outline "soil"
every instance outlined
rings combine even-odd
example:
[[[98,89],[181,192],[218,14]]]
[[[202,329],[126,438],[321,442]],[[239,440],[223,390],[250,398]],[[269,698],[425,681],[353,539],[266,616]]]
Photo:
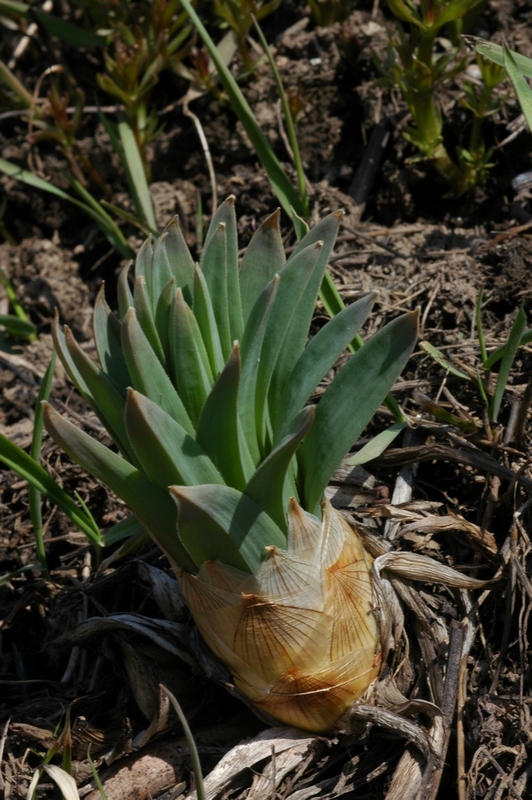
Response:
[[[532,798],[532,679],[530,658],[531,562],[531,346],[520,346],[509,373],[497,424],[490,424],[478,385],[481,356],[476,320],[478,297],[487,352],[507,342],[518,308],[531,315],[532,216],[530,190],[512,188],[512,180],[531,168],[532,137],[519,122],[519,110],[511,95],[485,128],[497,161],[485,185],[460,198],[449,198],[429,164],[412,160],[414,152],[402,136],[407,111],[399,96],[378,86],[373,53],[383,54],[392,17],[379,3],[363,2],[342,22],[328,28],[316,27],[305,4],[292,0],[263,22],[286,89],[301,105],[296,129],[311,193],[311,223],[341,207],[346,215],[329,268],[346,303],[377,288],[378,302],[365,336],[404,311],[420,308],[420,342],[394,392],[414,427],[379,458],[365,466],[374,483],[367,492],[339,473],[332,491],[338,503],[381,537],[391,523],[397,526],[396,545],[498,581],[475,593],[473,650],[461,668],[455,715],[449,718],[450,745],[435,788],[425,787],[423,797]],[[0,563],[9,580],[0,587],[0,758],[0,785],[7,798],[24,798],[35,770],[52,751],[51,764],[61,765],[70,751],[76,785],[85,797],[97,797],[86,748],[105,783],[107,797],[184,797],[194,788],[188,749],[174,716],[167,720],[157,686],[162,682],[179,698],[196,738],[205,775],[241,740],[262,735],[267,726],[224,688],[174,656],[194,640],[193,627],[162,555],[150,544],[110,561],[116,545],[100,556],[49,500],[42,505],[49,578],[38,569],[26,480],[0,466]],[[55,311],[90,355],[94,355],[91,326],[94,299],[103,281],[110,306],[116,307],[115,279],[124,261],[90,219],[68,204],[3,176],[3,227],[10,239],[0,244],[0,263],[39,336],[32,344],[7,336],[0,345],[0,432],[24,449],[30,447],[39,388],[52,354],[51,325]],[[407,745],[375,725],[307,739],[292,768],[270,749],[222,788],[226,796],[251,798],[272,790],[281,796],[385,798]],[[199,222],[205,227],[212,209],[209,174],[195,127],[175,101],[187,87],[180,80],[163,76],[153,96],[165,127],[150,147],[151,191],[160,229],[178,212],[189,246],[199,254]],[[235,194],[241,248],[277,202],[244,131],[230,108],[208,94],[191,103],[208,141],[220,199]],[[41,463],[70,495],[77,492],[103,530],[127,516],[124,506],[77,467],[44,435]],[[241,84],[264,132],[290,175],[294,175],[279,114],[276,88],[266,62]],[[473,34],[503,36],[523,54],[532,56],[531,10],[523,0],[492,1],[485,5]],[[0,133],[2,157],[58,175],[62,155],[49,142],[28,148],[25,116],[4,116]],[[80,145],[111,185],[114,204],[128,208],[127,188],[97,116],[86,114]],[[99,424],[57,364],[49,401],[86,429],[100,435]],[[381,163],[362,200],[359,183],[371,136],[384,119],[390,132]],[[424,601],[450,623],[462,613],[454,591],[424,586]],[[16,73],[32,88],[43,69],[36,41],[17,64]],[[430,701],[423,678],[431,666],[419,652],[409,695]],[[461,124],[458,84],[451,84],[442,94],[455,126]],[[424,342],[438,348],[451,365],[469,377],[463,380],[428,354]],[[365,433],[364,442],[390,422],[389,413],[383,408]],[[60,796],[50,774],[40,780],[36,797]],[[145,618],[175,625],[155,640]],[[125,223],[122,228],[135,248],[143,241],[137,230]],[[290,221],[282,220],[286,247],[294,245]],[[259,784],[278,757],[274,784]],[[411,493],[401,496],[398,485],[410,472]],[[499,368],[495,366],[486,390],[494,393]],[[10,305],[0,289],[0,313],[7,313]],[[446,650],[434,655],[445,675]],[[88,622],[112,616],[107,629]]]

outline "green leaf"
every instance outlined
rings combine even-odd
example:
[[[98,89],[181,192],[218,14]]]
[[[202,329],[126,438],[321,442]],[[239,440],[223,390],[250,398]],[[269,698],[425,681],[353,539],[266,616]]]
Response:
[[[176,285],[182,289],[185,299],[190,306],[192,303],[195,269],[195,265],[182,233],[179,223],[179,219],[176,215],[165,229],[163,233],[163,245],[167,256],[170,269],[176,281]]]
[[[515,356],[520,344],[521,340],[526,324],[526,315],[523,307],[521,307],[512,326],[508,340],[505,346],[504,354],[501,361],[494,394],[490,412],[490,422],[496,422],[498,417],[502,400]]]
[[[247,324],[248,318],[260,294],[273,278],[276,273],[280,273],[286,263],[285,254],[279,228],[280,212],[278,208],[274,213],[264,220],[253,236],[243,256],[240,268],[240,290],[244,320]]]
[[[476,38],[475,36],[462,37],[469,43],[473,44],[478,52],[485,57],[501,66],[505,66],[504,52],[502,46]],[[532,59],[517,53],[512,50],[510,52],[513,60],[522,75],[532,79]]]
[[[197,322],[191,310],[185,302],[181,289],[176,289],[171,315],[169,320],[170,332],[170,364],[174,382],[193,425],[197,425],[204,404],[213,384],[213,378],[207,353]]]
[[[45,427],[56,443],[90,474],[106,485],[120,497],[135,514],[172,561],[188,571],[195,571],[195,566],[184,549],[175,531],[176,519],[175,508],[168,493],[158,488],[141,472],[124,459],[101,444],[59,415],[49,404],[45,404]]]
[[[165,368],[167,368],[166,358],[157,329],[152,308],[146,287],[146,279],[142,276],[136,278],[134,286],[134,305],[138,322],[158,359]]]
[[[37,329],[35,325],[29,321],[21,319],[18,316],[6,314],[0,314],[0,325],[4,327],[11,335],[29,340],[34,341],[36,337],[36,333]]]
[[[376,435],[353,456],[346,462],[350,466],[359,466],[379,457],[395,439],[401,431],[409,427],[408,422],[398,422]]]
[[[121,343],[121,324],[111,311],[105,299],[105,284],[102,284],[95,301],[93,323],[94,336],[96,349],[102,369],[112,378],[116,385],[121,387],[125,390],[131,382],[123,354]]]
[[[521,73],[516,59],[506,44],[503,44],[503,52],[504,66],[512,83],[529,129],[532,130],[532,90]]]
[[[226,225],[222,222],[215,231],[209,234],[200,261],[200,265],[207,285],[213,308],[223,353],[224,359],[228,358],[232,350],[233,344],[230,327],[229,302],[227,271],[227,248]]]
[[[30,452],[30,456],[34,459],[36,463],[40,463],[43,427],[43,414],[42,401],[47,400],[52,386],[57,354],[54,350],[39,389],[36,403]],[[42,521],[41,498],[41,493],[31,482],[28,487],[28,497],[30,514],[39,562],[44,574],[49,577],[47,564],[46,549],[44,542],[44,529]]]
[[[310,273],[299,299],[296,312],[293,316],[276,363],[273,378],[271,408],[277,410],[279,406],[280,396],[285,387],[294,365],[304,350],[320,287],[337,234],[341,213],[334,213],[321,220],[300,242],[281,273],[281,286],[276,303],[281,301],[283,276],[290,268],[292,263],[299,260],[310,247],[320,247],[318,259],[312,267],[309,260],[307,267]]]
[[[74,48],[85,48],[89,50],[103,47],[105,43],[104,39],[93,33],[85,28],[72,25],[59,17],[37,8],[33,4],[30,14],[33,17],[45,28],[47,32]]]
[[[271,519],[255,502],[232,487],[215,485],[203,485],[192,487],[172,486],[170,491],[178,507],[178,531],[180,539],[198,566],[207,560],[218,560],[227,565],[249,572],[255,572],[265,555],[265,547],[273,545],[282,548],[286,546],[286,541],[282,532]]]
[[[201,413],[197,428],[196,440],[209,456],[222,475],[226,483],[242,491],[254,470],[254,465],[249,454],[238,417],[238,396],[241,370],[240,349],[237,343],[232,353],[206,400]]]
[[[124,319],[128,311],[128,309],[134,305],[133,295],[129,286],[129,273],[133,263],[131,260],[119,273],[117,285],[117,298],[120,318]]]
[[[65,328],[65,343],[71,358],[77,370],[88,389],[91,397],[91,406],[115,443],[124,455],[134,462],[134,455],[129,444],[124,421],[125,399],[125,392],[121,393],[120,389],[114,383],[88,356],[79,346],[75,340],[69,328]]]
[[[57,187],[34,174],[10,162],[0,158],[0,171],[7,175],[28,185],[47,192],[71,203],[82,210],[98,224],[110,242],[115,247],[126,257],[130,255],[130,249],[122,233],[116,224],[96,201],[92,198],[92,202],[95,206],[78,200]]]
[[[162,489],[166,489],[172,484],[196,485],[205,483],[220,484],[224,482],[219,472],[199,444],[171,417],[156,404],[134,390],[129,390],[125,414],[125,422],[130,441],[143,470],[151,481]]]
[[[94,407],[94,399],[89,389],[73,359],[67,347],[64,333],[60,327],[57,309],[54,313],[54,318],[51,329],[54,346],[67,373],[70,379],[82,396],[91,407]]]
[[[128,122],[124,119],[118,122],[118,131],[122,143],[124,156],[124,164],[128,181],[138,213],[153,233],[157,235],[157,225],[150,193],[142,160],[134,134]]]
[[[171,268],[166,243],[169,234],[165,231],[157,240],[155,243],[152,266],[152,272],[150,292],[150,297],[154,313],[156,308],[161,294],[171,279],[175,277]]]
[[[270,409],[268,402],[268,393],[275,376],[276,387],[282,383],[284,369],[288,369],[288,362],[284,355],[284,348],[288,349],[293,353],[291,338],[293,329],[298,329],[300,324],[300,307],[308,298],[306,290],[313,277],[321,268],[322,263],[320,258],[322,247],[321,243],[311,245],[300,252],[287,263],[280,276],[279,287],[269,317],[258,369],[255,412],[260,446],[264,446]],[[304,346],[304,342],[297,354],[297,358]],[[282,366],[278,373],[278,361]]]
[[[211,240],[215,237],[220,225],[225,225],[225,235],[226,281],[228,301],[229,328],[231,342],[241,339],[243,328],[243,322],[239,281],[238,254],[237,228],[234,204],[235,197],[231,195],[218,208],[212,218],[206,238],[204,249],[208,248]],[[202,256],[201,264],[205,274],[204,260]],[[207,283],[209,283],[208,277],[206,275]]]
[[[242,355],[242,373],[239,394],[239,414],[242,425],[242,429],[254,463],[258,463],[260,459],[259,434],[255,412],[256,406],[255,399],[256,395],[258,374],[261,361],[261,353],[270,315],[280,282],[280,277],[278,273],[262,291],[248,317],[242,341],[241,351]]]
[[[452,363],[448,361],[440,350],[426,341],[422,341],[419,345],[421,349],[425,351],[437,363],[445,370],[459,378],[468,382],[472,382],[470,377],[464,372],[455,367]]]
[[[134,309],[130,308],[125,317],[122,324],[122,345],[127,367],[132,380],[132,386],[154,402],[158,404],[178,422],[190,435],[194,436],[194,428],[186,411],[183,403],[161,363],[149,343],[138,322]]]
[[[347,347],[370,313],[378,293],[370,293],[346,308],[323,326],[319,332],[312,338],[297,361],[279,401],[274,440],[278,441],[285,436],[293,418],[307,402],[321,381]]]
[[[101,545],[101,538],[100,533],[92,518],[88,517],[74,502],[71,498],[41,466],[30,456],[6,437],[0,433],[0,459],[11,469],[34,486],[37,490],[52,500],[87,537],[93,545]]]
[[[283,532],[287,532],[287,508],[289,499],[287,475],[292,459],[299,445],[310,429],[314,419],[315,407],[306,407],[293,420],[291,427],[286,436],[272,451],[257,469],[244,490],[244,494],[252,499],[270,516]]]
[[[352,357],[336,376],[318,403],[315,421],[299,452],[299,461],[302,473],[304,506],[312,513],[319,513],[319,505],[330,477],[350,448],[360,435],[384,399],[407,362],[416,341],[418,313],[414,312],[403,315],[380,330]]]
[[[223,369],[225,363],[224,360],[220,338],[213,307],[207,285],[200,267],[196,266],[195,270],[193,311],[201,332],[203,340],[209,359],[213,376],[217,377]]]
[[[267,174],[273,189],[286,213],[290,215],[293,206],[300,215],[306,213],[301,200],[259,126],[251,109],[240,88],[222,58],[217,48],[197,14],[189,0],[182,0],[182,5],[203,40],[229,98],[231,105],[241,122],[252,143],[253,147]]]

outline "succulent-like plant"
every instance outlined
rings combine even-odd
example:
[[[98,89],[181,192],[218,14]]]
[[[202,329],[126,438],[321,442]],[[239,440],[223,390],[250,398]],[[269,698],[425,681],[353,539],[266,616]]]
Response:
[[[329,479],[382,402],[407,361],[416,340],[417,314],[405,314],[385,326],[344,363],[316,405],[308,404],[313,392],[348,346],[370,313],[376,295],[370,294],[346,308],[308,339],[317,296],[342,214],[332,213],[307,233],[286,262],[275,212],[258,228],[239,266],[234,201],[229,197],[213,216],[199,265],[195,265],[175,219],[157,241],[147,240],[135,261],[133,290],[129,284],[130,264],[121,274],[118,287],[119,318],[112,314],[101,290],[95,304],[94,335],[100,365],[91,361],[68,331],[54,325],[55,346],[69,375],[107,429],[116,447],[110,450],[46,406],[46,430],[71,457],[120,496],[171,560],[188,606],[207,644],[231,671],[236,685],[256,706],[282,722],[315,731],[327,731],[380,672],[381,653],[371,574],[371,560],[356,532],[323,497]]]

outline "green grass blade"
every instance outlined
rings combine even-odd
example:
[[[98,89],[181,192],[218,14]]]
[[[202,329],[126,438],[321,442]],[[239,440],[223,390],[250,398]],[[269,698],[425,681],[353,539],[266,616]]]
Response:
[[[42,401],[48,400],[52,384],[57,354],[55,349],[40,386],[36,404],[30,455],[39,465],[41,451],[43,428],[43,412]],[[41,498],[41,493],[31,482],[28,487],[28,493],[30,516],[36,543],[37,555],[45,576],[48,576],[48,571],[42,519]]]
[[[501,362],[490,412],[490,421],[494,423],[497,421],[503,397],[516,353],[519,347],[526,323],[526,315],[523,307],[521,307],[512,326],[510,333]]]
[[[292,152],[294,164],[296,171],[298,182],[299,195],[301,199],[302,212],[305,217],[309,216],[310,212],[307,195],[307,184],[293,118],[286,93],[273,55],[269,46],[256,19],[253,16],[253,22],[260,42],[266,54],[275,82],[280,100],[286,127],[288,138]]]
[[[482,367],[485,371],[491,369],[504,355],[506,351],[506,344],[499,347],[483,362]],[[532,343],[532,329],[527,329],[522,334],[520,342],[520,346]]]
[[[346,462],[350,466],[357,466],[362,465],[380,456],[402,431],[409,427],[408,422],[397,422],[375,436],[352,457]]]
[[[93,545],[101,545],[101,538],[100,533],[93,520],[88,518],[85,513],[81,511],[71,498],[39,464],[28,454],[0,433],[0,459],[10,468],[30,483],[42,494],[51,499],[86,536]]]
[[[37,337],[37,329],[35,325],[29,321],[22,319],[18,316],[7,314],[0,314],[0,325],[4,327],[10,335],[30,341],[35,341]]]
[[[448,361],[440,350],[428,342],[423,340],[418,346],[424,351],[438,364],[447,372],[459,378],[468,382],[472,380],[469,375],[455,367],[452,363]]]
[[[185,716],[180,705],[174,695],[164,686],[160,683],[160,688],[168,697],[181,723],[190,752],[192,768],[194,774],[197,800],[207,800],[205,790],[201,765],[197,748],[191,731]]]
[[[475,37],[463,37],[468,41],[475,45],[475,49],[484,57],[502,66],[505,66],[504,51],[502,46],[489,42],[480,40]],[[520,73],[527,78],[532,78],[532,59],[510,50],[511,56]]]
[[[94,220],[100,227],[113,246],[126,257],[130,255],[131,251],[122,233],[114,221],[110,218],[98,203],[96,208],[92,205],[78,200],[52,184],[42,179],[38,176],[4,159],[0,159],[0,171],[7,175],[32,187],[45,191],[71,203],[80,209]]]
[[[317,514],[326,485],[331,476],[349,449],[361,434],[406,364],[416,342],[418,313],[414,312],[402,316],[388,324],[374,335],[342,368],[318,403],[315,421],[299,452],[299,461],[302,469],[304,507]]]
[[[141,218],[155,235],[157,234],[157,225],[150,193],[142,160],[134,134],[128,122],[122,119],[118,124],[118,130],[123,149],[127,178],[138,213]]]
[[[201,37],[217,70],[220,79],[229,97],[233,109],[238,116],[252,143],[256,153],[266,171],[273,189],[286,213],[291,216],[291,206],[301,215],[305,215],[305,210],[299,196],[274,153],[266,138],[257,123],[252,111],[243,94],[223,60],[214,43],[189,0],[182,0],[182,5]]]
[[[255,572],[265,555],[265,547],[272,545],[282,548],[286,547],[286,539],[282,532],[266,513],[253,501],[232,487],[216,485],[202,485],[193,487],[172,486],[169,490],[179,509],[178,520],[178,531],[183,544],[198,566],[207,560],[215,560],[244,571]]]
[[[482,308],[483,293],[481,289],[477,299],[475,315],[475,321],[482,363],[485,362],[487,358],[487,352],[481,314]]]

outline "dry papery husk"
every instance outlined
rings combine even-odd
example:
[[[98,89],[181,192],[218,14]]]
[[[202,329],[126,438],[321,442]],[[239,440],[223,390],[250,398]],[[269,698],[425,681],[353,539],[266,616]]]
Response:
[[[364,547],[373,577],[373,611],[377,617],[383,670],[328,734],[318,735],[283,726],[263,712],[259,714],[269,728],[229,750],[206,778],[207,800],[227,795],[244,800],[275,795],[301,800],[311,797],[333,799],[377,780],[383,800],[429,800],[437,794],[455,709],[461,667],[466,661],[475,636],[472,590],[489,587],[488,583],[471,578],[427,556],[393,550],[391,544],[360,524],[354,526]],[[147,619],[141,615],[119,614],[100,620],[89,620],[76,628],[73,637],[77,644],[99,632],[93,627],[103,625],[107,632],[135,631],[168,654],[198,668],[258,712],[235,684],[229,672],[215,659],[198,636],[189,636],[182,622]],[[147,672],[145,653],[124,643],[121,650],[133,693],[148,722],[146,729],[135,736],[125,751],[107,753],[108,764],[130,752],[124,776],[140,754],[167,725],[168,709],[157,687],[162,674],[152,675]],[[120,785],[121,760],[112,765],[107,786],[105,769],[101,772],[108,799],[125,796],[113,787]],[[186,746],[182,739],[173,747],[180,766],[174,773],[174,784],[187,777]],[[340,760],[344,765],[340,774],[331,779],[330,764]],[[404,506],[397,514],[403,525],[412,523],[412,513],[406,515]],[[398,762],[398,746],[387,740],[399,738],[406,742]],[[428,583],[446,587],[441,594],[429,594]],[[158,788],[153,783],[137,796],[155,794]],[[180,686],[169,686],[179,696]],[[386,515],[395,516],[391,505]],[[186,800],[196,798],[193,791]]]

